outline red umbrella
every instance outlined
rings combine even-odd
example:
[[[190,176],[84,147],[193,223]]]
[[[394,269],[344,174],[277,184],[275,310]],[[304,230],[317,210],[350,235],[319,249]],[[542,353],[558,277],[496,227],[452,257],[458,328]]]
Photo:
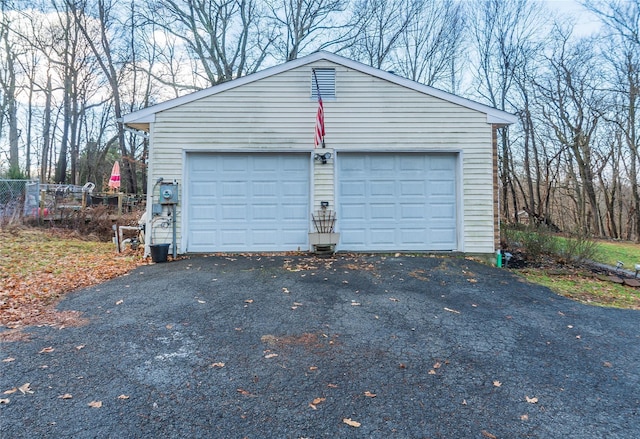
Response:
[[[113,166],[110,178],[108,185],[111,188],[115,190],[119,188],[120,188],[120,170],[119,163],[120,162],[116,161]]]

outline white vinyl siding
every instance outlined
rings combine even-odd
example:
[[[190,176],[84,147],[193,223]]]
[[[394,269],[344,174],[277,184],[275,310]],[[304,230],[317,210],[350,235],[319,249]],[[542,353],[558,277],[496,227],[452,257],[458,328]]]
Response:
[[[309,79],[312,68],[336,68],[336,99],[324,102],[327,149],[338,153],[347,151],[380,152],[406,151],[455,152],[460,154],[461,193],[465,198],[459,202],[462,235],[457,250],[473,253],[489,253],[494,249],[492,157],[491,128],[484,113],[454,104],[343,66],[325,61],[320,61],[271,76],[157,113],[152,128],[152,160],[150,182],[162,177],[166,180],[188,178],[183,172],[185,151],[260,152],[312,151],[317,103],[309,97]],[[311,168],[316,170],[312,184],[313,210],[323,201],[335,201],[335,190],[332,183],[334,158],[326,165],[315,163]],[[184,231],[178,214],[178,233]],[[184,250],[183,243],[178,248]]]

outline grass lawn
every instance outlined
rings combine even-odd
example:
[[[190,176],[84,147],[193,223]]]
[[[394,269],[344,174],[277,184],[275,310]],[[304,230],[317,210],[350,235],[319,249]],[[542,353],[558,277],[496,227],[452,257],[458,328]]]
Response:
[[[44,230],[14,228],[0,230],[0,308],[0,325],[12,328],[35,324],[59,324],[70,316],[61,316],[52,307],[62,295],[79,288],[93,285],[124,274],[144,261],[139,254],[129,253],[117,254],[114,244],[86,240],[69,232]]]
[[[598,248],[597,261],[615,267],[618,260],[624,263],[624,269],[632,271],[635,271],[635,265],[640,263],[640,244],[626,242],[598,241]]]
[[[590,272],[582,270],[573,270],[560,273],[556,270],[525,269],[518,272],[531,282],[545,286],[558,294],[580,302],[593,305],[640,310],[640,289],[601,280],[596,277]]]
[[[524,269],[517,272],[530,281],[548,287],[556,293],[575,300],[593,305],[633,309],[640,309],[640,289],[598,279],[592,272],[585,269],[562,270],[550,269]],[[640,264],[640,245],[628,242],[598,241],[596,250],[593,257],[594,261],[614,267],[619,260],[624,263],[623,269],[635,272],[635,264]],[[557,238],[560,242],[564,242],[563,238]]]

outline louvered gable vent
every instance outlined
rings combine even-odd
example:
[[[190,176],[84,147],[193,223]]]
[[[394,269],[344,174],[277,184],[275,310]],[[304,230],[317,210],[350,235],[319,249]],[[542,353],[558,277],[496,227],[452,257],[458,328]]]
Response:
[[[312,99],[317,99],[318,95],[318,88],[319,88],[322,99],[335,99],[336,95],[335,90],[335,68],[317,68],[312,70],[311,79],[311,95]],[[317,79],[317,86],[316,83],[316,77]]]

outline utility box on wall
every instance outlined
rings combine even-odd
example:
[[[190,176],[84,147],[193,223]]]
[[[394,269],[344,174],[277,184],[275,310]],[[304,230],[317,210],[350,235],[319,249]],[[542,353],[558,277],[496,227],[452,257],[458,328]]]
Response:
[[[166,183],[160,185],[160,204],[178,204],[178,187],[177,183]]]

